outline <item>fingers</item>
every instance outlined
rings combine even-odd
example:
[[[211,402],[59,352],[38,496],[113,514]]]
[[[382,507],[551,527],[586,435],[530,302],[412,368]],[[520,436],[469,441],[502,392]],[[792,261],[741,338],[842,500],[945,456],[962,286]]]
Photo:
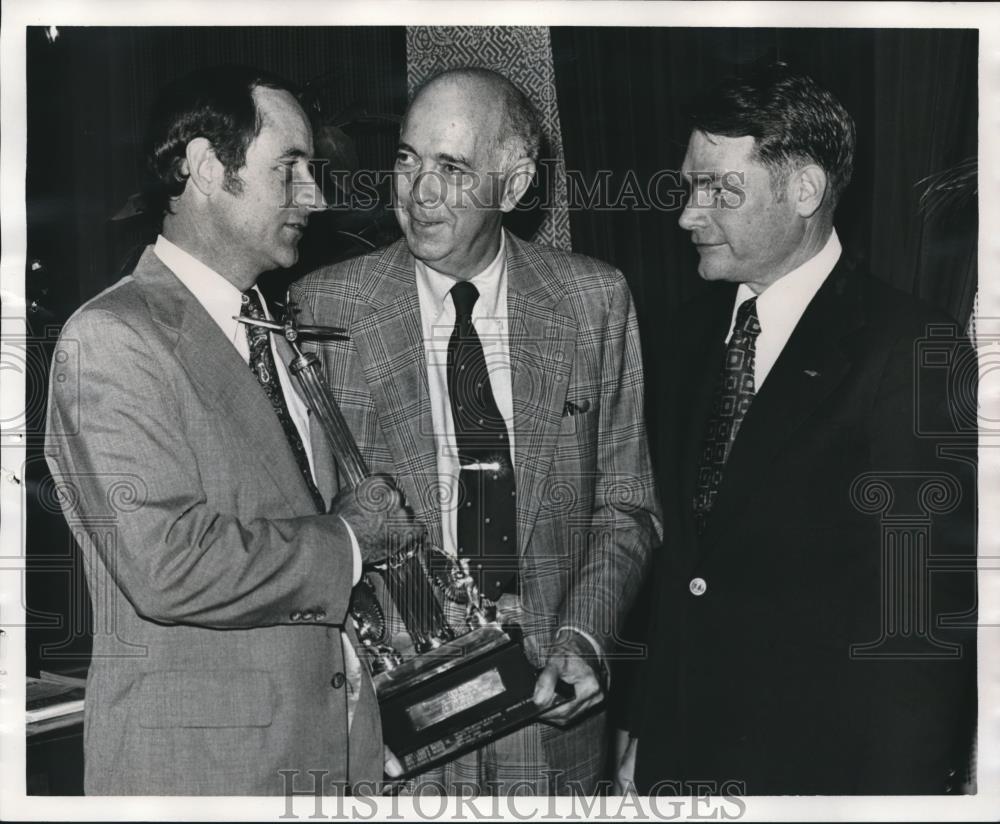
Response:
[[[384,770],[386,775],[391,778],[396,778],[402,775],[403,768],[401,763],[387,746],[384,746]]]
[[[614,794],[623,795],[634,790],[634,779],[637,744],[637,739],[628,737],[628,733],[625,733],[628,743],[621,750],[616,759],[617,767],[614,782]]]
[[[416,522],[413,512],[405,504],[402,494],[387,475],[375,475],[366,478],[353,489],[342,491],[333,502],[330,513],[342,517],[349,525],[358,542],[365,563],[377,563],[411,545],[420,538],[423,532],[422,527]]]
[[[380,521],[389,525],[394,538],[405,543],[421,533],[412,510],[406,503],[401,492],[387,475],[375,475],[363,480],[364,489],[359,486],[362,506],[370,505],[372,512],[382,516]]]
[[[361,505],[372,512],[381,512],[387,514],[404,509],[403,498],[401,493],[390,478],[386,475],[381,474],[367,477],[356,487],[356,494]]]
[[[575,694],[573,698],[552,708],[541,716],[542,720],[559,726],[563,726],[603,700],[603,693],[593,669],[579,655],[563,650],[553,655],[537,679],[533,698],[537,706],[545,708],[551,707],[555,699],[556,682],[560,679],[573,686]]]
[[[567,725],[583,713],[596,706],[604,699],[600,692],[583,697],[571,700],[557,706],[540,716],[541,720],[556,726],[562,727]]]
[[[534,703],[540,707],[546,708],[552,704],[555,696],[555,686],[559,677],[558,670],[551,661],[543,670],[537,679],[533,697]]]
[[[542,716],[544,720],[559,725],[567,723],[602,701],[603,695],[595,679],[585,679],[580,681],[572,682],[575,692],[575,697],[554,707]]]
[[[620,763],[625,756],[630,746],[634,740],[631,736],[631,733],[627,730],[616,728],[614,731],[613,746],[615,763]]]

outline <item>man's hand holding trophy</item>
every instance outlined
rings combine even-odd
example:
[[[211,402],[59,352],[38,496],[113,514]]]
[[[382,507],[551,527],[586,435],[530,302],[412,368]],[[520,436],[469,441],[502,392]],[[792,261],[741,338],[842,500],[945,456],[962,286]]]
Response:
[[[545,674],[545,702],[535,703],[537,672],[519,643],[519,627],[505,622],[496,605],[481,593],[466,559],[457,559],[425,544],[422,530],[408,509],[400,509],[402,495],[387,476],[371,475],[328,386],[324,383],[318,358],[298,348],[299,335],[345,338],[345,330],[295,326],[291,310],[285,322],[248,321],[282,333],[297,354],[288,367],[332,447],[346,488],[334,500],[330,509],[351,522],[366,571],[352,593],[350,611],[379,700],[386,753],[385,770],[390,777],[408,777],[518,728],[573,696],[573,687]],[[394,509],[405,512],[405,517],[392,519],[387,529],[380,512]],[[405,631],[393,632],[399,618]]]

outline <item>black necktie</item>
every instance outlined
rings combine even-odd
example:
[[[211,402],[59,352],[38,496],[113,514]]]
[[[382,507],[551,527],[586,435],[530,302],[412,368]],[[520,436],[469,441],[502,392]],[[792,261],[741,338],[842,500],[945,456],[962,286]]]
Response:
[[[755,395],[755,341],[761,330],[756,311],[756,296],[743,302],[738,309],[733,331],[726,350],[724,363],[716,387],[701,456],[693,505],[696,522],[699,533],[703,531],[721,483],[723,471],[739,429]]]
[[[451,290],[457,320],[448,347],[447,369],[448,389],[460,464],[457,536],[459,557],[467,558],[483,593],[495,601],[502,592],[516,590],[517,569],[515,499],[515,483],[507,428],[495,401],[482,345],[472,322],[472,310],[479,296],[478,290],[469,282],[459,282]]]
[[[245,325],[250,352],[249,365],[270,402],[281,425],[306,484],[320,512],[326,512],[326,506],[314,482],[302,439],[290,415],[277,373],[270,345],[270,335],[267,330],[257,326]],[[242,295],[241,315],[262,321],[266,317],[257,291],[252,289]]]

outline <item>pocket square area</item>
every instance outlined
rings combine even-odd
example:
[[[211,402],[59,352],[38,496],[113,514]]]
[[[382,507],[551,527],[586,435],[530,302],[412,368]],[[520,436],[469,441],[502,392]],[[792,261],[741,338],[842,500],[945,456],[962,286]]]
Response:
[[[590,400],[584,399],[577,402],[569,401],[566,402],[562,413],[564,417],[569,416],[573,416],[585,413],[591,408]]]

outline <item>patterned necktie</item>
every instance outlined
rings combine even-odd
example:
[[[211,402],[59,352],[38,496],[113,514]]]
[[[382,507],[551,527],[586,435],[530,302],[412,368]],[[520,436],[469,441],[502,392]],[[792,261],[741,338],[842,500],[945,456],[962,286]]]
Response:
[[[447,370],[448,389],[460,464],[457,528],[458,555],[468,560],[483,594],[495,601],[503,591],[511,592],[516,588],[517,568],[515,500],[515,483],[507,427],[495,401],[482,345],[472,322],[472,310],[480,294],[475,286],[467,282],[459,282],[451,290],[457,320],[448,345]]]
[[[269,331],[260,327],[245,325],[250,352],[249,365],[275,411],[305,482],[319,511],[326,512],[326,506],[314,482],[301,436],[290,415],[277,373],[271,349]],[[262,320],[266,318],[260,296],[252,289],[242,295],[241,314],[254,319]]]
[[[703,532],[722,480],[723,471],[736,436],[755,395],[755,341],[761,330],[756,310],[756,296],[743,302],[738,309],[733,331],[726,350],[724,364],[716,386],[699,466],[693,508],[699,535]]]

